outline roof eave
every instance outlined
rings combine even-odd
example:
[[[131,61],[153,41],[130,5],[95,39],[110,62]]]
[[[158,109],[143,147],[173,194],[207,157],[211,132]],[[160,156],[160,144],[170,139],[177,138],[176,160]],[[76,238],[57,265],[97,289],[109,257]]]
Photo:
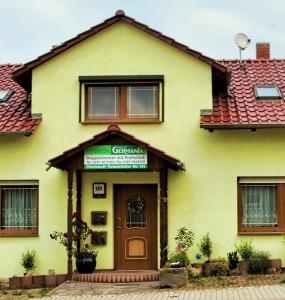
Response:
[[[200,128],[207,130],[219,130],[238,129],[258,129],[277,128],[285,128],[285,124],[200,124]]]
[[[34,133],[33,132],[32,130],[27,130],[29,131],[0,131],[0,135],[19,135],[30,136]]]
[[[172,169],[176,171],[179,170],[185,170],[184,164],[179,160],[154,147],[143,141],[138,139],[131,135],[125,132],[121,131],[120,127],[114,124],[108,126],[107,130],[96,135],[91,139],[79,144],[78,146],[74,147],[51,159],[46,163],[51,167],[62,169],[64,164],[73,157],[86,149],[91,146],[103,141],[106,138],[112,135],[116,135],[127,141],[144,148],[154,155],[159,157]]]
[[[227,73],[228,69],[223,65],[215,60],[206,56],[201,53],[191,49],[187,46],[182,44],[167,36],[155,30],[150,28],[146,25],[138,22],[134,19],[127,16],[123,13],[120,13],[108,19],[71,39],[68,40],[59,46],[54,48],[50,51],[29,62],[25,64],[19,69],[12,73],[12,76],[15,81],[28,91],[31,91],[31,75],[32,69],[40,65],[86,39],[110,26],[120,21],[123,21],[135,27],[184,52],[210,65],[218,71],[223,73]]]

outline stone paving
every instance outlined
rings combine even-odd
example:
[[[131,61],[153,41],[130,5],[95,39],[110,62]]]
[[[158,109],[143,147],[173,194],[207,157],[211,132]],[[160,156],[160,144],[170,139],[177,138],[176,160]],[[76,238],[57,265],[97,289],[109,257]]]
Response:
[[[285,285],[274,285],[268,286],[248,287],[217,289],[203,290],[185,290],[181,289],[177,290],[160,290],[157,282],[123,284],[102,284],[88,283],[68,282],[55,290],[48,296],[40,299],[43,300],[106,300],[112,299],[125,300],[139,300],[143,299],[150,300],[228,300],[278,300],[285,299]]]

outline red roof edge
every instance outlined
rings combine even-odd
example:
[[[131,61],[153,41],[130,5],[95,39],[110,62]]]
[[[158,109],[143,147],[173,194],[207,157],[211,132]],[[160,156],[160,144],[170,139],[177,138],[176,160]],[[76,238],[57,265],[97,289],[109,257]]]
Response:
[[[201,53],[189,48],[188,46],[184,45],[165,35],[151,28],[144,24],[138,22],[134,19],[128,16],[122,11],[117,11],[115,15],[107,19],[101,23],[93,27],[88,30],[81,33],[73,38],[68,40],[59,46],[54,48],[48,52],[29,62],[25,64],[19,69],[13,72],[13,79],[24,88],[28,91],[31,91],[31,71],[36,67],[42,64],[52,58],[58,55],[66,50],[83,41],[93,35],[99,32],[120,21],[125,22],[143,31],[188,54],[210,65],[219,72],[223,73],[227,73],[227,68],[223,65],[213,59],[206,56]]]

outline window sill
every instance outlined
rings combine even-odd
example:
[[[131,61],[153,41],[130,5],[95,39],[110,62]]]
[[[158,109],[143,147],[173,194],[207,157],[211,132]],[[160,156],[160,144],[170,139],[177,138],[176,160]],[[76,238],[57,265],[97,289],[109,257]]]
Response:
[[[238,235],[283,235],[285,232],[285,231],[240,231],[239,230]]]
[[[91,120],[93,121],[85,120],[87,121],[83,121],[80,123],[84,125],[101,124],[159,124],[163,123],[162,121],[158,120],[122,120],[123,121],[117,120]]]
[[[23,232],[15,231],[14,232],[11,230],[7,231],[9,230],[0,230],[0,238],[3,237],[39,237],[39,236],[38,232],[28,231]]]

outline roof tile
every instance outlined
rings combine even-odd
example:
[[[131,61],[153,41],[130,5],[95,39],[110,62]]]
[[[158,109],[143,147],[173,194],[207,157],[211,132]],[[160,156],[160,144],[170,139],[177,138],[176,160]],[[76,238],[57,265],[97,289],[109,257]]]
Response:
[[[247,60],[243,62],[244,66],[242,69],[238,60],[223,60],[219,62],[232,71],[230,84],[231,96],[227,96],[219,95],[214,98],[213,111],[212,115],[206,117],[201,115],[201,127],[210,128],[219,125],[234,125],[238,127],[240,125],[256,126],[277,125],[284,127],[285,123],[285,60]],[[282,99],[270,100],[255,100],[253,86],[263,84],[273,84],[278,86],[283,96]],[[228,113],[232,117],[228,119]],[[221,118],[216,118],[216,116],[221,116]]]
[[[18,69],[23,65],[9,64],[0,65],[0,89],[8,89],[14,92],[6,102],[0,104],[0,134],[14,133],[18,132],[22,132],[26,134],[32,134],[40,122],[40,120],[32,119],[31,114],[31,100],[25,101],[25,92],[23,88],[14,81],[11,77],[11,73]]]

